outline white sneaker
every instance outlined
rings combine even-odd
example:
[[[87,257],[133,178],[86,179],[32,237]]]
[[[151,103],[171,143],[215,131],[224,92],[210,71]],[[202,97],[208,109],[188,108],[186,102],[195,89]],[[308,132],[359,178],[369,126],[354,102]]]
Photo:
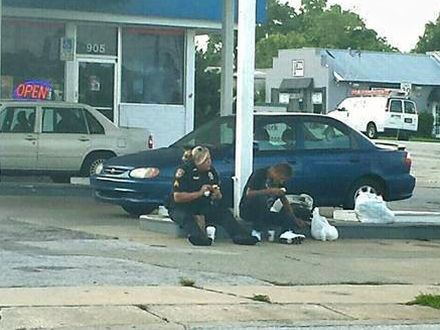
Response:
[[[301,244],[302,242],[305,238],[305,236],[301,234],[296,234],[290,230],[281,234],[279,238],[281,243],[288,244]]]
[[[207,226],[206,229],[206,233],[208,238],[212,240],[213,243],[215,239],[216,227],[212,226]]]
[[[262,234],[261,232],[256,230],[252,230],[251,235],[252,236],[256,238],[256,240],[257,238],[260,243],[262,239]]]

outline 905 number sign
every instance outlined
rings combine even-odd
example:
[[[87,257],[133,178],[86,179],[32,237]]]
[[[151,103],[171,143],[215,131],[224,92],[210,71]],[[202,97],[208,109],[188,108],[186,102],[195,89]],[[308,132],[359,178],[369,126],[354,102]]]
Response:
[[[105,44],[89,43],[86,46],[87,53],[100,54],[105,54],[106,52],[106,46]]]

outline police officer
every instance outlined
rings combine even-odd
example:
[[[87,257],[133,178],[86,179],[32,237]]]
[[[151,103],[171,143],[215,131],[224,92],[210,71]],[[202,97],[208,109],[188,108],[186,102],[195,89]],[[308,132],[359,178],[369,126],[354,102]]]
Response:
[[[236,220],[231,213],[221,202],[222,196],[218,174],[212,165],[210,153],[208,148],[202,146],[198,146],[192,149],[190,153],[186,152],[184,162],[176,171],[173,186],[173,190],[171,195],[169,211],[171,219],[181,226],[188,235],[188,241],[194,245],[207,246],[212,245],[212,237],[207,236],[205,228],[205,222],[211,225],[222,225],[232,238],[233,242],[237,244],[248,245],[254,245],[258,242],[254,237],[250,236]]]

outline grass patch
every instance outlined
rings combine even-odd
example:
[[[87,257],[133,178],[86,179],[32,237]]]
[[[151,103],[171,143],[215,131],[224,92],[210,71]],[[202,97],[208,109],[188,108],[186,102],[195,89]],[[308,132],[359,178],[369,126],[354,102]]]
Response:
[[[407,305],[419,305],[431,307],[436,309],[440,309],[440,295],[424,294],[420,294],[420,295],[416,297],[414,301],[408,302]]]
[[[440,139],[438,138],[419,137],[415,136],[410,136],[409,141],[414,142],[423,142],[440,143]],[[398,142],[402,143],[409,142],[404,140],[399,140],[394,136],[379,136],[379,140],[385,140]],[[373,142],[376,140],[372,140]]]
[[[423,142],[429,142],[436,143],[440,143],[440,139],[436,138],[432,138],[416,137],[410,137],[410,141]]]
[[[179,282],[181,286],[188,287],[194,287],[195,285],[195,281],[191,279],[185,278],[180,278]]]
[[[254,294],[252,298],[251,299],[255,301],[263,302],[267,303],[271,303],[270,297],[266,295],[258,294]]]

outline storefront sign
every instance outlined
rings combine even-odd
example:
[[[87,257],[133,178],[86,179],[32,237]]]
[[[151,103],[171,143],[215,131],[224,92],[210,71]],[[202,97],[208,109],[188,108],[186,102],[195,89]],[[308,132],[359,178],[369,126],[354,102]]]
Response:
[[[280,93],[279,98],[279,103],[285,104],[289,104],[290,100],[290,94],[286,93]]]
[[[323,102],[323,96],[322,92],[316,92],[312,94],[312,104],[322,104]]]
[[[304,60],[293,60],[292,63],[292,73],[293,77],[304,77],[304,69],[305,71],[304,64]]]
[[[14,96],[13,94],[14,99],[23,99],[42,100],[46,100],[51,99],[53,87],[50,83],[46,81],[32,80],[28,80],[18,85],[14,90]]]
[[[74,59],[74,39],[72,38],[66,38],[62,37],[60,43],[60,60],[63,61],[73,61]]]

